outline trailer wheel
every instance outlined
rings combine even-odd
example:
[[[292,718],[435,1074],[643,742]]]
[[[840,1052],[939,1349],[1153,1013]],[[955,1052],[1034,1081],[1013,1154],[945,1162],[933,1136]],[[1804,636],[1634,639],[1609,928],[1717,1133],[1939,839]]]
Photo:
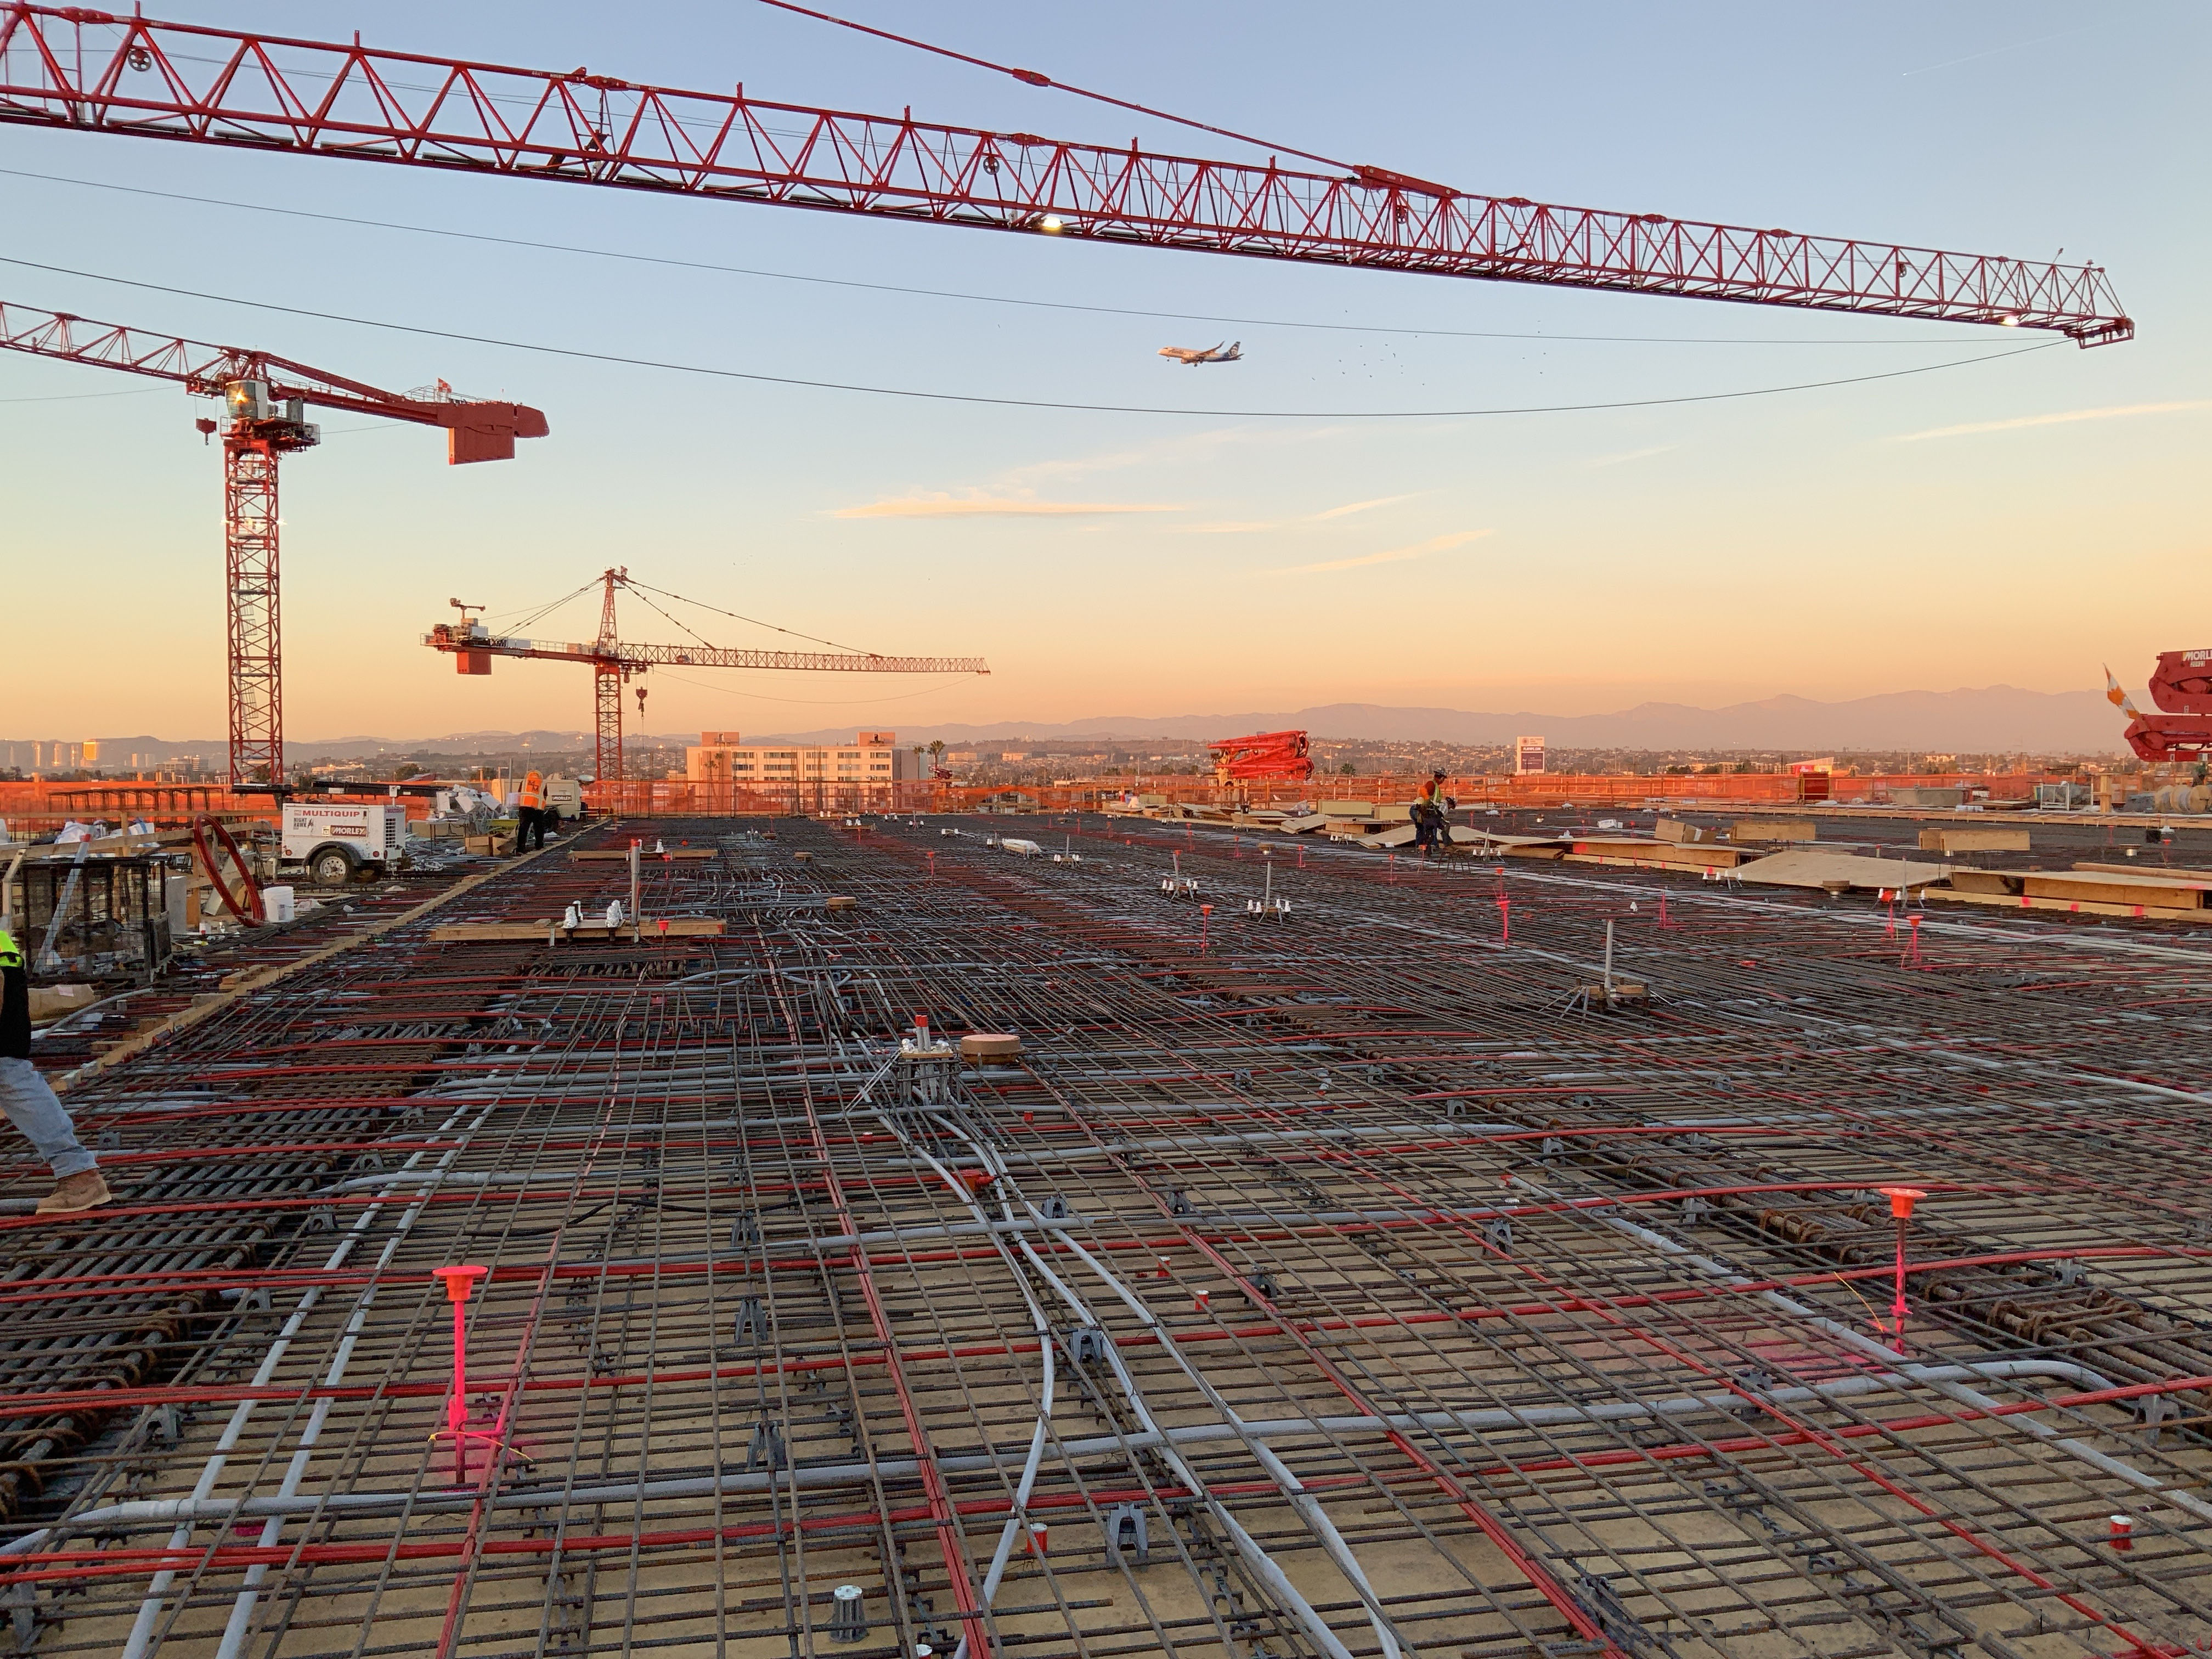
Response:
[[[343,848],[331,846],[318,850],[309,860],[308,868],[312,880],[321,886],[341,886],[351,882],[356,867],[353,854]]]

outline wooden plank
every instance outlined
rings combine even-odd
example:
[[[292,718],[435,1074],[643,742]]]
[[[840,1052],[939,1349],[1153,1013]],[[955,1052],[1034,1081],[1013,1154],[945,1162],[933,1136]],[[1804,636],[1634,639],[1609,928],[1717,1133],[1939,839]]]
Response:
[[[2202,908],[2203,888],[2150,877],[2106,872],[2023,872],[2021,891],[2027,896],[2055,899],[2193,909]]]
[[[705,860],[716,857],[719,848],[678,848],[659,852],[640,848],[640,857],[646,861],[669,860]],[[573,852],[570,858],[580,861],[628,861],[629,850],[608,850],[592,849]]]
[[[1509,856],[1557,857],[1560,861],[1610,867],[1684,872],[1697,870],[1708,874],[1733,871],[1733,857],[1702,865],[1679,859],[1662,859],[1636,856],[1621,853],[1586,853],[1565,851],[1563,844],[1558,851],[1551,848],[1508,848]],[[1708,854],[1728,854],[1729,848],[1705,848]]]
[[[1817,823],[1808,819],[1754,818],[1736,820],[1731,827],[1730,838],[1735,842],[1812,842],[1818,838]]]
[[[2212,871],[2164,866],[2156,866],[2148,869],[2139,865],[2118,863],[2077,861],[2069,867],[2076,871],[2104,872],[2125,875],[2152,875],[2163,879],[2193,884],[2200,882],[2212,886]]]
[[[1574,854],[1628,859],[1636,861],[1637,866],[1679,865],[1693,867],[1733,867],[1743,860],[1743,854],[1735,848],[1698,843],[1680,843],[1632,837],[1577,837],[1571,846]]]
[[[2032,850],[2029,830],[2008,826],[1960,828],[1936,826],[1920,830],[1917,839],[1919,849],[1943,854],[1984,851],[2005,851],[2025,852]]]
[[[1950,877],[1951,885],[1955,890],[2001,895],[2016,895],[2021,891],[2019,872],[1954,868]]]
[[[630,939],[634,929],[628,921],[611,931],[603,921],[581,924],[572,929],[562,929],[549,919],[532,922],[451,923],[432,928],[428,937],[432,943],[545,941],[550,937],[559,942],[587,942]],[[720,919],[682,918],[661,919],[644,918],[640,933],[644,941],[666,938],[721,936],[726,927]]]
[[[2199,908],[2177,908],[2139,903],[2121,903],[2039,897],[2027,895],[2007,896],[1932,887],[1923,890],[1919,896],[1924,902],[1978,906],[2007,909],[2140,919],[2202,922],[2205,913]]]

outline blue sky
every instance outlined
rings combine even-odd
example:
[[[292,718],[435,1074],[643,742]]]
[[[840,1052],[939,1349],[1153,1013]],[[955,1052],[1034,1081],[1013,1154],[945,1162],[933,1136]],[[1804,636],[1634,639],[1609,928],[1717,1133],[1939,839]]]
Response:
[[[2199,6],[1978,5],[1753,6],[903,6],[853,0],[847,15],[1282,142],[1504,195],[2104,264],[2142,331],[2138,341],[1774,398],[1637,410],[1399,422],[1297,422],[988,410],[722,381],[443,341],[0,266],[6,298],[268,349],[398,390],[433,379],[540,405],[554,431],[511,465],[446,469],[434,434],[331,416],[325,447],[285,466],[288,727],[294,737],[585,724],[588,677],[556,665],[512,665],[465,681],[415,641],[453,595],[516,612],[621,562],[655,586],[870,649],[986,653],[993,677],[948,684],[789,676],[653,678],[650,727],[748,729],[1288,708],[1342,700],[1589,712],[1659,696],[1700,702],[2008,682],[2045,690],[2096,684],[2104,659],[2138,684],[2155,650],[2186,645],[2206,548],[2205,80],[2212,15]],[[78,270],[392,322],[759,372],[1025,398],[1355,410],[1608,401],[1778,386],[1941,363],[2025,343],[1996,331],[1291,266],[68,133],[0,127],[4,252]],[[15,605],[5,727],[21,736],[221,729],[220,470],[180,393],[0,353],[1,532]],[[310,2],[159,14],[644,80],[988,126],[1243,158],[1238,147],[750,4],[345,6]],[[913,295],[538,251],[87,187],[88,183],[782,273],[1087,306],[1339,325],[1214,325]],[[1185,372],[1155,351],[1241,337],[1243,363]],[[717,644],[771,643],[740,625],[695,618]],[[649,641],[672,630],[634,605],[625,630]],[[590,632],[581,605],[539,631]]]

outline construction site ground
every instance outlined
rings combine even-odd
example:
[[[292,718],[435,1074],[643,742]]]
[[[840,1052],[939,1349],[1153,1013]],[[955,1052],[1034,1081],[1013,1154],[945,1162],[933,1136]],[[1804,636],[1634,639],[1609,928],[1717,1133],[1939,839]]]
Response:
[[[46,1177],[12,1139],[0,1224],[8,1448],[0,1463],[0,1586],[19,1652],[106,1656],[606,1655],[1096,1656],[1971,1656],[2179,1655],[2212,1649],[2212,938],[2178,925],[1929,910],[1656,872],[1387,854],[1278,836],[1097,817],[1018,821],[1035,857],[988,845],[1010,820],[608,823],[470,881],[459,866],[243,956],[78,1073],[67,1097],[119,1201],[59,1223],[23,1214]],[[630,839],[712,856],[643,860],[641,922],[608,939],[566,936],[555,920],[630,899]],[[490,1269],[465,1308],[468,1387],[454,1433],[453,1318],[438,1267]],[[1613,1009],[1599,996],[1609,922],[1616,972],[1647,994]],[[1018,1033],[1018,1055],[961,1056],[974,1033]],[[1893,1198],[1909,1189],[1901,1328]],[[2212,862],[2183,841],[2142,856]]]

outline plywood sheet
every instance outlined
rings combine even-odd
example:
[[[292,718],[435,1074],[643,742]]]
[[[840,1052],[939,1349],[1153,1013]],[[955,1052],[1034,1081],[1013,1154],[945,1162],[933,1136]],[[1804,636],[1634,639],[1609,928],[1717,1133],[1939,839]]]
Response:
[[[1879,891],[1923,886],[1951,875],[1950,866],[1871,858],[1824,850],[1800,848],[1776,854],[1737,866],[1736,878],[1747,883],[1821,890],[1835,883],[1845,883],[1851,890]]]

